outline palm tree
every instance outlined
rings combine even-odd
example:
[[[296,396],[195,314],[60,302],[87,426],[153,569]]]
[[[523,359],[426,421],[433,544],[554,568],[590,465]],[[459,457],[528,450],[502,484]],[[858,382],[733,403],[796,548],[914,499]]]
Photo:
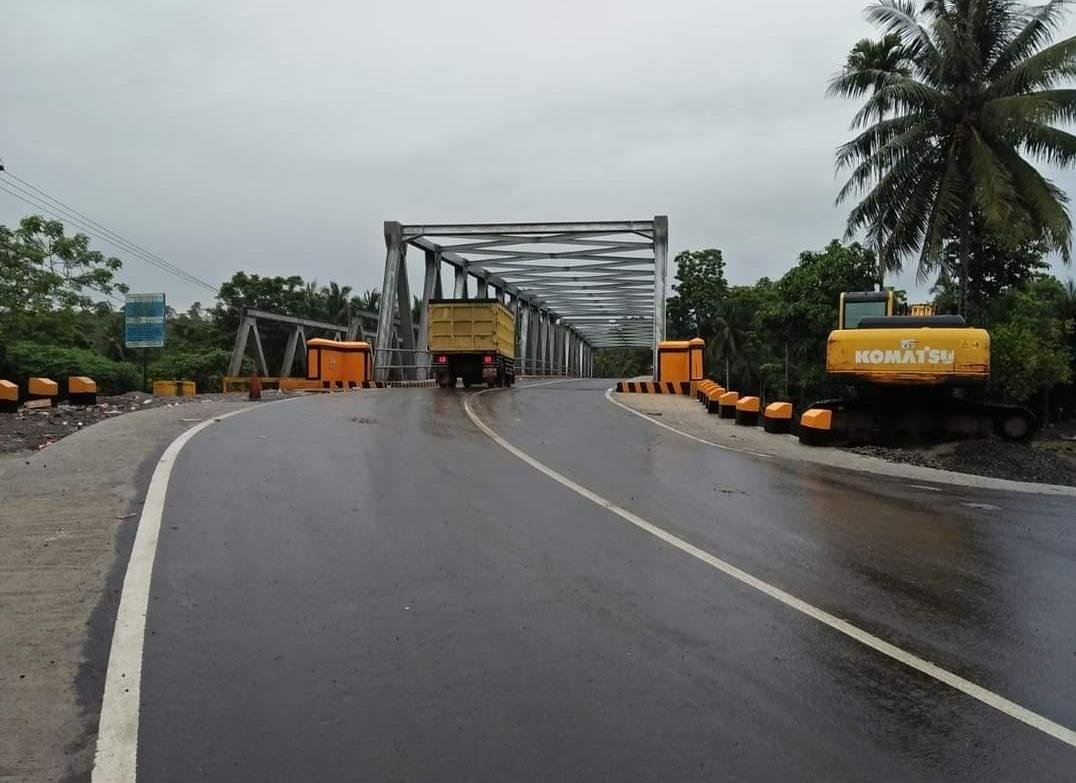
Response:
[[[335,282],[330,281],[327,287],[321,288],[320,295],[325,315],[330,322],[337,323],[343,323],[349,318],[351,303],[350,295],[353,289],[349,286],[341,286]]]
[[[379,312],[380,307],[381,291],[375,288],[371,288],[359,294],[352,298],[352,303],[354,310],[358,311],[375,312]]]
[[[911,76],[912,68],[901,37],[893,32],[878,40],[862,39],[853,46],[842,69],[831,81],[828,93],[832,96],[859,98],[866,94],[876,95],[891,74]],[[897,272],[900,268],[900,260],[885,255],[884,240],[884,228],[879,221],[871,229],[878,255],[878,287],[883,290],[886,272]],[[872,117],[877,123],[882,122],[893,108],[887,100],[880,100]],[[885,172],[878,170],[874,174],[879,177]]]
[[[919,253],[918,278],[924,282],[942,263],[943,246],[951,238],[959,243],[960,310],[966,312],[973,216],[981,214],[987,232],[1016,221],[1028,224],[1068,263],[1072,228],[1065,194],[1035,169],[1024,156],[1065,168],[1076,161],[1076,137],[1053,125],[1076,118],[1076,91],[1058,87],[1076,74],[1076,37],[1047,46],[1063,16],[1067,0],[1052,0],[1034,9],[1012,0],[883,0],[867,8],[867,17],[902,42],[901,65],[876,74],[854,72],[837,78],[830,88],[839,94],[863,94],[873,90],[852,123],[861,133],[838,150],[837,170],[850,169],[850,177],[838,196],[838,202],[866,191],[847,219],[849,236],[865,228],[872,240],[882,239],[886,261],[896,269],[910,254]]]

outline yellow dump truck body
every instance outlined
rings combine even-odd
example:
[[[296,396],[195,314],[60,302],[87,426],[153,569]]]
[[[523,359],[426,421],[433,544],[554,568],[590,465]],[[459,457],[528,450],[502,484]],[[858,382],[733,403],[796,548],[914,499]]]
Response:
[[[448,301],[432,300],[429,305],[429,349],[431,353],[495,353],[511,359],[515,359],[515,318],[509,309],[496,300],[464,300]]]
[[[990,336],[985,330],[973,328],[867,328],[836,330],[829,335],[826,352],[827,372],[839,378],[878,384],[934,385],[980,383],[987,381],[990,373]]]

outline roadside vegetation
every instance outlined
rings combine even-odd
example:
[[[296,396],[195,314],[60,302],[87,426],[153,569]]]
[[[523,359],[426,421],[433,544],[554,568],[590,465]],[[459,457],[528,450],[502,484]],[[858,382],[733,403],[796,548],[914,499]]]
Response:
[[[357,294],[333,281],[323,286],[298,276],[267,277],[239,272],[222,285],[212,308],[195,302],[184,312],[168,311],[164,349],[128,349],[124,347],[123,294],[128,289],[118,281],[123,262],[91,249],[86,235],[66,235],[62,223],[31,215],[14,228],[0,226],[0,377],[21,383],[29,376],[42,375],[60,380],[74,374],[88,375],[97,380],[103,394],[118,394],[141,388],[143,357],[148,360],[149,378],[195,380],[199,391],[219,392],[244,306],[333,323],[347,324],[350,312],[377,310],[381,293],[373,291]],[[287,333],[276,324],[266,324],[260,329],[267,356],[281,357]],[[249,358],[243,372],[254,369]]]
[[[676,296],[668,301],[668,333],[671,338],[703,337],[707,342],[710,374],[739,390],[802,403],[834,394],[824,375],[825,340],[836,321],[837,298],[842,291],[871,290],[913,263],[920,283],[930,283],[937,312],[963,314],[970,323],[992,332],[992,393],[997,399],[1027,404],[1049,421],[1073,418],[1076,357],[1076,284],[1049,274],[1051,256],[1069,262],[1072,228],[1067,196],[1035,166],[1062,170],[1076,162],[1076,137],[1062,127],[1076,118],[1076,90],[1069,89],[1076,72],[1076,38],[1050,43],[1068,5],[1060,0],[1033,7],[1011,0],[883,0],[867,7],[865,16],[879,27],[880,38],[857,41],[829,85],[829,94],[862,102],[851,120],[854,137],[836,150],[836,169],[848,175],[836,202],[852,202],[845,241],[801,254],[798,264],[778,280],[761,279],[753,286],[729,286],[720,249],[684,252],[677,257]],[[627,375],[649,372],[649,354],[620,351],[603,356],[597,367]]]

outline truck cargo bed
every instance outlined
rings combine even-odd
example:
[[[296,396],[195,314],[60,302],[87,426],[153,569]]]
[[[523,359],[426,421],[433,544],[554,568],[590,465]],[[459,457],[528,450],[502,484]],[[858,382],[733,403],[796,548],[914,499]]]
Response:
[[[492,352],[511,359],[515,359],[515,320],[513,314],[501,303],[493,299],[477,299],[473,300],[430,300],[429,349],[431,353]]]

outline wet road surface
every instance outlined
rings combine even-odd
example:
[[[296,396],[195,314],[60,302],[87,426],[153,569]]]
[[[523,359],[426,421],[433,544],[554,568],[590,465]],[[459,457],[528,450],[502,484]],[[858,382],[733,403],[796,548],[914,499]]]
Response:
[[[1076,775],[1075,749],[869,649],[686,556],[545,476],[493,443],[467,419],[462,391],[402,390],[319,397],[280,404],[223,421],[191,440],[177,461],[167,501],[153,581],[145,647],[139,742],[139,781],[618,780],[1072,780]],[[911,487],[906,482],[721,451],[668,432],[607,403],[601,381],[516,388],[473,397],[475,412],[509,442],[574,481],[715,555],[860,627],[1069,727],[1076,725],[1076,540],[1072,499]]]

